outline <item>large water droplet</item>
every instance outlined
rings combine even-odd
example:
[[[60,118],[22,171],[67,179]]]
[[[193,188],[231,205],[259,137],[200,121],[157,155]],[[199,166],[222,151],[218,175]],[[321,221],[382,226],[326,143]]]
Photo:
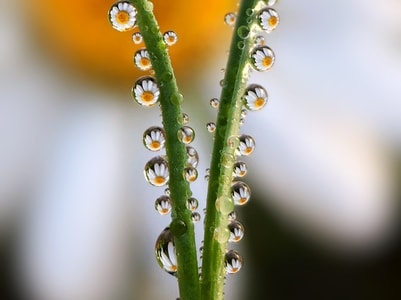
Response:
[[[266,46],[256,46],[252,51],[250,57],[251,55],[251,62],[253,67],[258,71],[266,71],[270,69],[273,65],[275,60],[275,56],[274,53],[271,48],[270,48]]]
[[[240,155],[247,156],[251,154],[254,151],[255,147],[255,142],[253,138],[251,136],[243,134],[239,138],[239,144],[237,149],[237,153]]]
[[[239,222],[235,220],[231,222],[230,222],[228,226],[228,227],[230,231],[230,235],[229,242],[238,242],[243,238],[244,234],[244,226]]]
[[[259,26],[266,32],[269,33],[273,31],[278,25],[280,20],[277,11],[272,8],[267,7],[258,12],[258,13],[257,17],[259,22]]]
[[[163,34],[163,39],[165,43],[167,46],[171,46],[175,44],[178,40],[178,35],[173,31],[168,31]]]
[[[230,198],[224,197],[220,197],[216,199],[215,204],[216,210],[222,213],[227,215],[232,211],[234,207],[234,203],[233,202]]]
[[[148,50],[144,48],[139,50],[135,53],[133,60],[134,58],[134,63],[138,68],[139,69],[143,71],[149,70],[153,67],[152,66]]]
[[[108,13],[108,17],[111,24],[113,28],[121,32],[126,31],[132,30],[136,25],[136,18],[137,12],[135,8],[132,4],[127,1],[119,1],[112,5]]]
[[[190,167],[196,168],[199,162],[199,157],[198,153],[195,148],[194,148],[190,146],[186,146],[187,158],[187,166]]]
[[[184,144],[188,144],[192,142],[193,141],[195,137],[195,133],[193,129],[191,127],[187,126],[184,126],[180,128],[177,134],[179,141],[183,142]]]
[[[163,128],[157,126],[154,126],[150,127],[144,132],[143,137],[143,143],[147,149],[151,150],[152,151],[158,151],[164,147],[165,141],[165,134]]]
[[[199,203],[197,199],[193,197],[192,197],[188,199],[187,200],[187,208],[192,211],[195,211],[198,207]]]
[[[247,167],[246,163],[241,161],[237,161],[234,165],[233,172],[233,176],[236,177],[244,177],[246,175],[247,171]]]
[[[176,276],[177,272],[177,259],[174,242],[173,235],[167,226],[161,233],[157,239],[155,246],[155,253],[156,259],[160,267],[171,275]]]
[[[165,215],[169,213],[171,211],[172,205],[171,199],[169,196],[163,195],[156,199],[155,204],[155,208],[161,215]]]
[[[225,263],[225,269],[227,273],[232,274],[237,273],[241,268],[243,264],[243,259],[241,255],[236,251],[234,250],[229,250],[225,255],[225,260],[224,265]]]
[[[236,21],[237,16],[236,15],[235,13],[231,12],[229,13],[228,13],[224,16],[224,20],[226,24],[230,26],[234,26]]]
[[[160,94],[160,92],[155,80],[152,76],[143,76],[138,79],[132,89],[132,95],[135,101],[140,105],[146,107],[151,107],[155,106],[158,101]]]
[[[244,95],[244,104],[247,109],[252,111],[256,111],[262,109],[265,105],[267,103],[268,97],[267,91],[261,86],[257,84],[252,84],[247,87],[247,88]]]
[[[166,185],[169,179],[169,171],[167,162],[163,157],[159,156],[157,156],[148,161],[144,169],[144,174],[146,179],[151,185],[156,186],[161,186]]]
[[[243,182],[237,181],[233,183],[232,188],[232,198],[234,202],[235,205],[240,205],[240,206],[245,204],[249,201],[251,194],[251,192],[249,186]]]
[[[188,167],[184,169],[184,174],[183,172],[184,177],[187,182],[191,183],[195,182],[198,176],[198,173],[196,168],[190,167]]]

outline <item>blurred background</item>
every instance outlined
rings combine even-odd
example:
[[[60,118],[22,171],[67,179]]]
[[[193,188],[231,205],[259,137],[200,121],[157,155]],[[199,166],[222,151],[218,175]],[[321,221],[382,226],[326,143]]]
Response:
[[[254,136],[257,149],[248,160],[249,172],[245,180],[252,188],[252,200],[238,211],[238,220],[245,226],[245,237],[237,247],[244,257],[244,267],[238,275],[228,277],[226,299],[400,299],[401,293],[398,282],[401,275],[400,197],[401,155],[401,2],[394,0],[302,1],[282,0],[275,7],[282,18],[278,29],[266,37],[267,44],[276,52],[276,65],[267,73],[253,73],[249,82],[265,85],[270,97],[268,105],[262,112],[248,114],[241,132]],[[133,66],[132,57],[138,47],[131,42],[131,33],[118,33],[108,24],[107,11],[114,1],[14,1],[0,0],[0,144],[0,298],[7,300],[74,300],[175,299],[178,295],[175,278],[162,271],[154,260],[154,244],[158,235],[169,222],[169,217],[161,217],[154,209],[154,201],[164,190],[147,185],[143,177],[143,166],[153,156],[141,145],[142,132],[151,125],[160,125],[159,110],[139,108],[131,99],[130,90],[140,73]],[[237,10],[236,0],[199,2],[153,1],[162,31],[175,30],[180,40],[170,50],[178,81],[185,99],[184,108],[197,135],[193,145],[200,152],[199,180],[193,184],[194,194],[200,201],[200,213],[204,206],[206,184],[203,180],[210,156],[212,138],[204,124],[215,119],[216,112],[209,107],[209,99],[218,97],[232,29],[223,23],[225,13]],[[200,246],[203,221],[196,225]]]

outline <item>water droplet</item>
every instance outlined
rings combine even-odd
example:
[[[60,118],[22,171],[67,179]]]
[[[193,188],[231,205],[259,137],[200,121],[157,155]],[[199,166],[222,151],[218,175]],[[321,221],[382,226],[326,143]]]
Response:
[[[252,16],[252,15],[254,11],[252,8],[248,8],[246,11],[246,15],[248,16]]]
[[[247,87],[247,88],[244,95],[244,104],[247,109],[253,111],[257,111],[263,108],[267,102],[268,98],[268,95],[266,90],[261,86],[256,84],[252,84]]]
[[[229,242],[238,242],[243,238],[244,234],[244,226],[239,222],[235,220],[230,223],[229,223],[228,227],[230,231],[230,235]]]
[[[187,200],[187,208],[192,211],[195,211],[198,207],[199,203],[197,199],[193,197],[192,197]]]
[[[132,4],[127,1],[119,1],[112,5],[108,13],[108,17],[111,24],[113,28],[121,32],[126,31],[132,30],[136,25],[136,18],[137,12],[135,8]]]
[[[221,229],[219,230],[216,228],[214,232],[214,239],[219,243],[224,243],[228,242],[230,235],[230,230],[229,232],[228,228]]]
[[[210,175],[206,174],[204,177],[205,181],[208,182],[210,178]]]
[[[231,148],[237,148],[239,145],[239,140],[238,136],[233,135],[229,137],[228,137],[227,141],[227,145]]]
[[[155,106],[159,99],[160,91],[156,82],[154,78],[150,76],[143,76],[138,79],[132,89],[132,95],[134,99],[139,105],[147,107],[151,107]]]
[[[133,33],[132,37],[132,41],[136,44],[139,44],[143,42],[143,38],[141,33],[140,32],[137,32]]]
[[[237,273],[241,268],[243,264],[243,259],[241,255],[236,251],[234,250],[229,250],[225,255],[225,260],[224,265],[225,263],[225,269],[227,273],[232,274]]]
[[[249,155],[254,151],[255,147],[255,142],[253,138],[251,136],[247,135],[241,135],[239,138],[239,145],[237,149],[237,151],[238,155],[242,155],[247,156]]]
[[[225,86],[225,82],[224,79],[221,79],[219,83],[221,87],[224,87]]]
[[[197,212],[193,212],[191,215],[191,219],[193,223],[199,222],[201,218],[201,215]]]
[[[239,115],[243,118],[245,118],[247,116],[248,112],[246,109],[242,109],[241,111],[241,115]]]
[[[216,199],[215,204],[216,209],[223,214],[228,214],[232,211],[234,207],[234,203],[233,202],[230,198],[226,197],[220,197]]]
[[[256,36],[255,41],[255,45],[258,46],[262,46],[266,45],[265,37],[261,35],[257,35],[259,36]]]
[[[173,94],[170,98],[171,103],[175,105],[181,105],[183,103],[184,99],[182,94]]]
[[[149,70],[153,67],[152,66],[148,50],[144,48],[137,51],[134,56],[134,63],[138,68],[139,69],[143,71]]]
[[[251,55],[251,62],[254,68],[258,71],[266,71],[270,69],[273,65],[275,60],[275,56],[274,53],[271,48],[270,48],[266,46],[257,46],[252,50]]]
[[[226,24],[230,26],[234,26],[236,21],[237,16],[236,15],[235,13],[229,12],[231,13],[227,13],[224,17],[224,20]]]
[[[173,31],[168,31],[163,34],[163,39],[164,41],[167,46],[171,46],[175,44],[178,40],[178,38],[177,34]]]
[[[162,78],[162,82],[169,82],[173,79],[173,75],[172,73],[168,71],[168,72],[163,73]]]
[[[276,0],[264,0],[265,4],[268,6],[272,6],[278,1]]]
[[[155,208],[161,215],[165,215],[169,213],[171,211],[172,205],[171,199],[169,196],[163,195],[156,199],[155,204]]]
[[[182,122],[183,124],[187,124],[189,121],[189,115],[185,113],[182,113]]]
[[[208,131],[208,132],[213,133],[216,129],[216,124],[213,122],[208,122],[206,125],[206,127]]]
[[[225,152],[224,151],[221,155],[220,162],[220,166],[226,168],[232,168],[233,163],[235,160],[235,156],[233,154]]]
[[[171,232],[176,236],[180,236],[184,234],[187,230],[187,226],[183,221],[178,219],[174,219],[171,223],[170,226]]]
[[[228,220],[231,222],[235,220],[236,220],[237,216],[235,211],[234,210],[232,211],[228,214]]]
[[[243,41],[239,41],[237,44],[238,49],[242,50],[245,46],[245,43]]]
[[[190,127],[188,126],[184,126],[180,128],[177,134],[179,141],[183,142],[185,144],[189,144],[193,141],[195,137],[195,133],[193,129]]]
[[[187,166],[190,167],[196,168],[199,162],[199,156],[195,148],[194,148],[190,146],[186,146],[187,158]]]
[[[217,108],[219,107],[219,103],[220,103],[218,99],[216,98],[212,98],[210,101],[210,106],[213,108]]]
[[[151,185],[156,186],[161,186],[166,185],[169,179],[169,171],[167,162],[163,157],[159,156],[157,156],[148,161],[146,165],[145,164],[144,174],[146,179]]]
[[[249,35],[250,30],[248,26],[243,25],[239,27],[237,31],[238,36],[243,39],[246,39]]]
[[[258,12],[257,18],[259,22],[259,26],[266,32],[269,33],[273,31],[278,25],[280,21],[279,16],[276,10],[268,7],[263,9]]]
[[[239,161],[234,164],[233,175],[235,177],[244,177],[246,175],[247,171],[247,166],[245,162]]]
[[[164,191],[164,193],[166,196],[170,196],[170,189],[168,188],[167,187]]]
[[[184,177],[187,182],[191,183],[195,182],[198,177],[198,173],[196,168],[190,167],[188,167],[184,169],[184,174],[183,172]]]
[[[168,273],[176,277],[177,271],[177,259],[174,242],[173,235],[167,226],[161,233],[157,239],[155,246],[155,253],[156,259],[160,267]]]
[[[240,181],[237,181],[233,183],[232,188],[232,198],[234,202],[235,205],[240,205],[240,206],[245,204],[249,201],[251,194],[249,193],[251,193],[250,189],[248,185]]]
[[[154,126],[150,127],[144,132],[143,137],[143,143],[147,149],[151,150],[152,151],[158,151],[164,147],[165,141],[165,134],[163,128],[157,126]]]

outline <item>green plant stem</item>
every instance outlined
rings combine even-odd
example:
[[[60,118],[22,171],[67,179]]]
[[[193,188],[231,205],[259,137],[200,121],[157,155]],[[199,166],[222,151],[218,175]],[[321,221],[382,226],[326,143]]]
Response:
[[[176,249],[178,269],[177,272],[180,296],[180,300],[196,300],[200,299],[200,292],[194,228],[191,218],[191,212],[187,209],[186,204],[187,199],[191,196],[189,185],[184,179],[183,174],[187,159],[186,148],[184,144],[178,141],[177,135],[182,125],[182,113],[181,109],[182,95],[179,93],[169,56],[157,23],[153,13],[153,4],[145,0],[130,0],[137,10],[137,23],[150,56],[151,62],[160,91],[160,104],[166,139],[165,147],[169,165],[170,177],[169,182],[170,196],[173,202],[172,209],[172,221],[170,228],[174,236],[174,240]]]
[[[231,183],[233,179],[233,168],[235,161],[235,151],[238,145],[238,139],[242,106],[243,106],[242,97],[247,86],[249,53],[252,40],[243,33],[254,23],[248,24],[247,19],[251,17],[246,14],[251,12],[259,1],[253,0],[242,0],[239,9],[233,35],[220,101],[211,162],[206,211],[202,268],[201,285],[201,296],[203,300],[216,300],[223,299],[224,293],[224,282],[225,274],[224,261],[229,235],[228,226],[228,215],[234,208],[231,192]]]

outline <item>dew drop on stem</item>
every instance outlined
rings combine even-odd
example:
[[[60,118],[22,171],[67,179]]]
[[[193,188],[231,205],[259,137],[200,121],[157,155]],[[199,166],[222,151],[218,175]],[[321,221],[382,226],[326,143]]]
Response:
[[[156,241],[155,248],[155,253],[156,259],[159,265],[163,270],[172,275],[176,277],[177,271],[177,259],[174,241],[172,232],[171,232],[169,226],[163,230],[159,236]]]
[[[236,251],[234,250],[229,250],[225,255],[225,262],[224,260],[225,269],[226,273],[230,274],[234,274],[238,272],[242,267],[243,263],[243,259],[241,255]]]

